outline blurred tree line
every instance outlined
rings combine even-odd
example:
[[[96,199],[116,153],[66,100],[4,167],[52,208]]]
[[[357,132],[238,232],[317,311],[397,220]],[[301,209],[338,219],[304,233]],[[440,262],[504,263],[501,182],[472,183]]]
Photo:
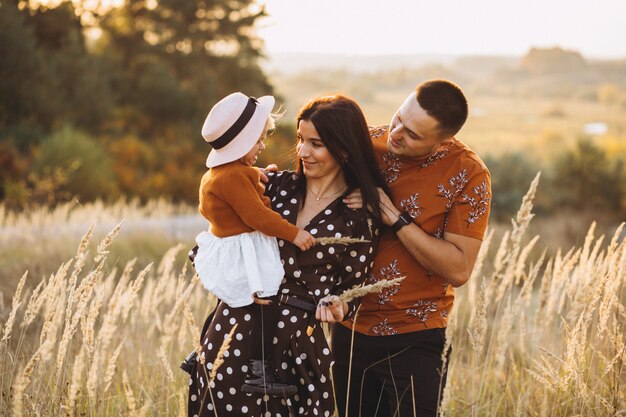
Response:
[[[62,1],[45,5],[37,1],[0,0],[0,176],[0,199],[11,208],[22,208],[33,203],[48,203],[77,196],[82,200],[113,199],[123,194],[147,198],[163,196],[191,202],[197,200],[197,187],[209,148],[199,135],[201,124],[212,105],[223,96],[237,90],[253,95],[272,94],[273,90],[258,63],[262,55],[262,41],[254,36],[253,27],[266,12],[251,0],[127,0],[119,7],[103,9],[100,2]]]
[[[10,208],[21,209],[33,204],[50,204],[76,197],[83,201],[133,196],[142,198],[167,197],[196,204],[198,184],[209,148],[198,132],[208,110],[219,98],[237,90],[253,95],[273,94],[273,87],[259,65],[262,54],[262,41],[253,34],[257,22],[266,12],[251,0],[125,0],[120,7],[103,9],[99,2],[61,0],[46,6],[35,0],[0,0],[0,201]],[[578,52],[553,49],[532,49],[521,60],[504,57],[464,57],[449,65],[430,64],[416,69],[400,69],[356,74],[348,71],[307,71],[279,80],[290,106],[297,106],[325,91],[346,91],[361,103],[380,101],[380,92],[406,94],[418,80],[444,76],[466,86],[469,95],[543,96],[576,97],[626,109],[626,61],[586,61]],[[550,160],[518,152],[484,158],[492,173],[494,218],[505,220],[515,213],[535,173],[542,169],[542,190],[536,200],[538,212],[553,213],[564,208],[623,216],[626,211],[626,155],[607,153],[588,138],[582,139]],[[288,108],[258,165],[276,162],[287,168],[293,157],[295,129],[290,120],[295,108]]]

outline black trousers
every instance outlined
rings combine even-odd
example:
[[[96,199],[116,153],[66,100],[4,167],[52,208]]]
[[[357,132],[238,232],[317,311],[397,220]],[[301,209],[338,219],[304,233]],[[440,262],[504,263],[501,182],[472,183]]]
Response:
[[[332,349],[336,362],[333,368],[334,385],[339,417],[413,417],[435,417],[446,380],[447,369],[442,370],[442,354],[445,341],[445,329],[432,329],[409,333],[389,336],[368,336],[355,332],[352,353],[352,366],[349,372],[352,330],[336,323],[333,327],[332,338]],[[350,386],[348,392],[348,375],[350,371]],[[345,401],[349,395],[348,405]]]

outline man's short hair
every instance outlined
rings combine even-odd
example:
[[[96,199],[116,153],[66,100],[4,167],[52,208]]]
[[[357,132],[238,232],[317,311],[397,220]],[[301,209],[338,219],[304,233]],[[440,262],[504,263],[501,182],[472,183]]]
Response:
[[[442,136],[452,137],[460,130],[466,121],[468,116],[468,109],[467,100],[461,89],[455,84],[447,80],[437,79],[423,82],[416,89],[416,98],[419,104],[428,114],[439,122],[440,132]]]

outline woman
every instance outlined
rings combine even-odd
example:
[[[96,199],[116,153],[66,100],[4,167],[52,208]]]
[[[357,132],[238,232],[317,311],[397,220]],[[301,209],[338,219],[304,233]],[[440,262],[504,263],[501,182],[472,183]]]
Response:
[[[371,266],[380,212],[367,213],[366,207],[379,207],[376,187],[386,187],[378,171],[365,119],[358,105],[347,97],[339,95],[315,99],[303,107],[297,116],[297,168],[295,172],[270,173],[265,194],[270,197],[273,209],[284,218],[317,238],[353,238],[362,242],[346,244],[319,244],[306,252],[283,240],[279,240],[280,253],[286,273],[274,303],[279,303],[280,317],[273,339],[271,352],[263,352],[278,380],[297,385],[296,395],[271,396],[260,393],[244,394],[241,389],[250,370],[247,361],[249,345],[246,340],[251,330],[251,316],[247,308],[230,308],[223,303],[218,305],[203,340],[201,357],[206,364],[198,363],[190,381],[189,416],[235,415],[258,416],[318,415],[329,416],[334,414],[334,402],[330,372],[333,360],[321,327],[315,323],[340,321],[354,313],[357,303],[349,304],[336,300],[343,291],[363,282]],[[213,381],[209,382],[213,363],[224,340],[236,323],[238,327]],[[364,207],[357,211],[346,208],[341,199],[357,187],[362,190]]]

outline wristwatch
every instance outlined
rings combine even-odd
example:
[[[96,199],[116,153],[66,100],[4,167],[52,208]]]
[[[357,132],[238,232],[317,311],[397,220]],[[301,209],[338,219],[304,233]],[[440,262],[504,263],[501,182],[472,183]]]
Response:
[[[413,222],[413,219],[407,211],[403,211],[399,216],[398,220],[392,225],[391,224],[391,229],[395,232],[397,232],[403,227]]]

